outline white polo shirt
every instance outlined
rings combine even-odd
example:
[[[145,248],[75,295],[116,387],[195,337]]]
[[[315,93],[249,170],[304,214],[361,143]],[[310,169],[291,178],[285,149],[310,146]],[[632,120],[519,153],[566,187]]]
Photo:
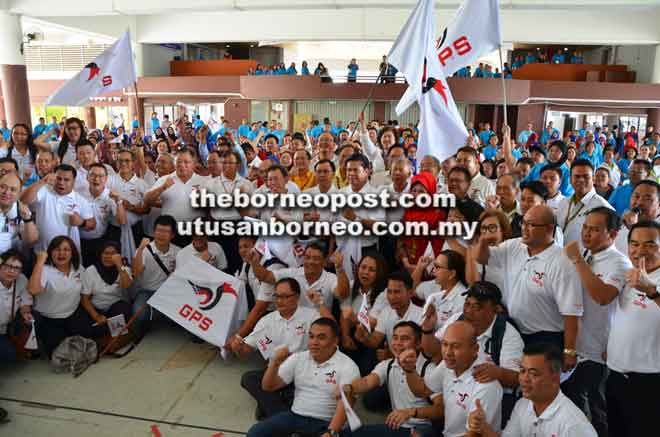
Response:
[[[77,171],[76,178],[74,184],[74,190],[83,195],[89,191],[89,187],[88,174],[90,171],[79,165],[75,167]],[[109,177],[115,173],[114,169],[110,166],[106,164],[103,164]]]
[[[560,332],[564,330],[564,316],[581,316],[583,312],[583,304],[581,284],[578,274],[566,274],[574,271],[574,266],[565,255],[562,247],[552,244],[542,252],[530,257],[527,247],[520,238],[505,241],[496,247],[491,247],[488,267],[502,268],[505,273],[505,287],[501,291],[510,315],[515,321],[523,334],[530,334],[542,331]]]
[[[359,208],[354,210],[354,212],[359,219],[368,219],[381,222],[386,221],[386,213],[385,209],[379,208]],[[371,193],[378,195],[382,191],[377,189],[368,183],[367,183],[356,193],[364,195],[364,194]],[[368,237],[364,236],[360,238],[362,243],[362,247],[366,247],[374,245],[378,243],[378,236],[370,236]],[[339,192],[347,195],[351,194],[355,194],[350,184],[339,191]],[[349,223],[350,221],[346,219],[341,215],[341,211],[339,211],[336,219]]]
[[[150,191],[163,185],[168,178],[173,177],[176,183],[170,187],[161,194],[160,198],[162,202],[162,214],[174,216],[175,220],[183,222],[190,221],[194,221],[196,218],[204,216],[204,209],[200,208],[192,208],[190,196],[193,190],[198,190],[206,184],[208,177],[194,173],[186,183],[182,182],[176,172],[170,175],[164,176],[158,179]]]
[[[609,368],[617,372],[660,373],[660,307],[654,302],[647,298],[645,293],[626,286],[615,301],[615,308],[607,348],[607,364]],[[653,283],[660,284],[660,268],[648,274]]]
[[[27,290],[27,278],[21,273],[13,284],[9,287],[4,286],[0,281],[0,334],[6,334],[8,325],[22,306],[31,306],[33,303],[33,299]],[[12,299],[13,295],[15,298],[12,305]],[[12,306],[14,310],[14,314],[12,314]],[[14,285],[15,283],[15,297],[14,294]]]
[[[428,401],[424,398],[420,398],[414,395],[407,384],[407,379],[405,371],[401,368],[397,359],[392,358],[378,363],[371,373],[378,376],[379,386],[383,386],[387,381],[387,386],[392,406],[392,411],[408,408],[423,408],[429,406]],[[428,360],[419,352],[417,359],[416,368],[417,374],[421,375],[423,370],[425,373],[430,373],[437,365],[431,361],[424,367]],[[430,425],[430,420],[418,418],[411,418],[400,426],[405,428],[409,428],[424,424]],[[389,375],[387,370],[391,362],[392,363]]]
[[[42,315],[48,318],[59,319],[63,319],[67,318],[75,312],[79,306],[82,289],[82,277],[83,270],[81,266],[77,271],[72,265],[68,275],[66,275],[54,267],[49,265],[45,265],[42,272],[41,281],[42,292],[34,298],[35,302],[34,309]]]
[[[320,365],[311,356],[309,351],[299,352],[292,355],[279,367],[278,374],[283,381],[288,384],[293,382],[295,386],[294,401],[291,410],[298,415],[329,421],[334,415],[337,407],[336,390],[338,384],[348,384],[360,376],[358,367],[350,358],[337,349],[330,359]]]
[[[386,185],[381,186],[377,191],[380,192],[385,190],[389,192],[391,201],[398,201],[402,193],[408,193],[410,189],[410,177],[406,182],[406,184],[401,192],[395,190],[393,182]],[[398,222],[402,221],[405,210],[402,206],[397,208],[388,208],[385,210],[386,214],[386,221],[389,223],[394,222]]]
[[[83,229],[80,230],[80,236],[84,239],[94,239],[101,238],[106,232],[111,220],[114,220],[117,214],[117,205],[115,201],[109,197],[110,191],[106,188],[98,197],[94,198],[88,189],[86,193],[81,193],[82,197],[87,200],[91,208],[93,215],[96,220],[96,225],[95,229],[91,231],[87,231]]]
[[[466,287],[459,281],[447,294],[434,280],[422,282],[416,289],[416,294],[427,302],[431,299],[436,309],[437,318],[437,328],[440,329],[444,326],[448,319],[454,315],[462,313],[464,304],[466,297],[462,294],[466,291]]]
[[[503,294],[504,292],[505,282],[505,272],[501,268],[497,268],[493,266],[485,266],[476,262],[480,280],[488,281],[496,285]]]
[[[298,306],[294,314],[288,319],[283,318],[279,311],[274,311],[267,314],[258,321],[253,330],[244,340],[251,348],[257,349],[259,341],[265,337],[272,341],[275,349],[286,345],[290,353],[298,352],[307,350],[308,346],[309,329],[312,323],[320,317],[319,312],[314,309]]]
[[[518,331],[507,321],[506,326],[502,340],[502,344],[500,352],[500,360],[499,367],[519,372],[521,368],[521,364],[523,353],[524,343]],[[494,362],[491,355],[490,342],[492,335],[492,331],[496,321],[495,317],[487,330],[477,337],[477,341],[479,346],[479,360],[486,362]],[[441,329],[436,332],[435,337],[441,341],[448,326],[459,320],[462,312],[453,315],[445,324]]]
[[[492,182],[487,178],[478,172],[472,179],[467,194],[468,197],[478,203],[482,206],[486,206],[486,197],[496,194],[495,188]]]
[[[474,367],[481,363],[477,360],[458,377],[454,371],[439,365],[432,374],[438,377],[438,372],[442,375],[438,378],[442,380],[442,391],[432,394],[431,399],[441,394],[443,398],[445,425],[444,437],[463,437],[467,431],[467,422],[469,414],[476,409],[476,399],[480,400],[481,406],[486,414],[486,420],[495,432],[499,432],[501,428],[501,408],[503,389],[498,381],[493,381],[486,383],[478,383],[472,375]]]
[[[546,199],[546,205],[552,209],[555,215],[556,216],[557,216],[559,209],[559,207],[562,201],[565,197],[559,190],[556,195],[552,198]]]
[[[214,178],[208,178],[205,187],[209,193],[212,193],[216,195],[231,194],[237,189],[245,193],[252,194],[253,190],[252,184],[246,179],[237,174],[232,181],[223,174]],[[242,217],[236,208],[213,208],[211,211],[211,217],[217,220],[241,220]]]
[[[361,309],[362,303],[365,298],[369,299],[369,297],[374,291],[370,289],[369,293],[358,292],[358,294],[354,296],[349,293],[349,296],[341,301],[341,308],[351,308],[354,314],[357,315]],[[386,296],[386,291],[382,290],[376,297],[373,306],[370,307],[368,313],[371,318],[377,319],[387,307],[389,309],[389,303]],[[352,281],[350,285],[350,290],[354,289]]]
[[[118,193],[121,199],[134,205],[140,205],[143,203],[145,194],[149,189],[147,183],[142,179],[138,177],[134,174],[129,180],[125,180],[118,173],[116,174],[109,175],[107,184],[106,185],[109,190]],[[128,224],[132,226],[140,220],[143,217],[131,211],[127,211],[127,218]],[[115,226],[120,226],[114,217],[112,224]]]
[[[82,289],[81,294],[91,296],[91,303],[97,310],[104,311],[108,310],[115,303],[122,300],[128,301],[125,289],[120,288],[119,283],[120,278],[119,273],[113,284],[108,284],[102,279],[94,265],[90,265],[82,274]],[[121,268],[131,276],[131,272],[129,266]]]
[[[275,288],[274,284],[270,284],[259,280],[254,273],[254,271],[248,264],[244,262],[238,275],[238,278],[246,284],[250,286],[254,294],[256,300],[259,300],[267,302],[274,302],[274,294]],[[285,268],[281,263],[273,263],[267,269],[273,272]],[[260,260],[260,264],[263,266],[267,260],[263,255]],[[273,310],[275,305],[271,305]]]
[[[390,343],[393,335],[394,326],[401,321],[412,321],[420,325],[423,315],[422,308],[412,303],[411,301],[408,308],[403,316],[401,318],[396,311],[389,306],[383,310],[377,318],[377,323],[374,329],[376,331],[386,335],[387,342]]]
[[[581,320],[577,338],[576,349],[580,358],[604,364],[603,355],[606,351],[610,328],[611,316],[615,306],[614,302],[604,306],[597,303],[584,288],[583,290],[584,313]],[[592,256],[587,253],[587,260],[590,261],[592,271],[605,283],[615,287],[620,293],[625,285],[625,273],[633,267],[629,259],[621,253],[613,245],[608,248]]]
[[[335,274],[328,272],[324,270],[318,279],[313,283],[308,283],[304,272],[304,267],[299,267],[295,268],[287,268],[273,271],[276,282],[283,278],[293,278],[299,283],[301,290],[300,305],[305,307],[318,309],[318,306],[311,302],[307,296],[308,290],[313,289],[318,291],[322,294],[325,308],[331,309],[335,290],[337,286],[337,279]]]
[[[212,266],[219,270],[224,270],[228,264],[225,254],[220,244],[210,241],[208,243],[208,250],[210,257],[207,262]],[[191,243],[179,251],[176,256],[176,266],[180,267],[184,267],[185,265],[191,258],[196,257],[201,259],[201,253],[196,250]]]
[[[597,437],[597,433],[580,409],[573,404],[560,390],[558,395],[540,416],[536,415],[533,404],[530,400],[523,398],[516,403],[510,419],[502,433],[501,437],[528,437],[532,436],[565,437]]]
[[[338,193],[340,191],[332,184],[330,188],[327,193],[323,193],[322,194],[317,184],[316,186],[304,190],[304,193],[310,194],[314,197],[319,196]],[[331,212],[330,208],[316,210],[320,216],[319,221],[325,221],[330,222],[336,219],[336,215]],[[309,211],[315,211],[312,207]]]
[[[157,290],[165,281],[168,277],[156,261],[147,248],[143,250],[142,260],[144,266],[144,270],[140,276],[140,288],[148,290]],[[181,249],[177,246],[170,244],[166,253],[160,252],[157,248],[155,242],[151,241],[150,245],[153,251],[160,259],[171,274],[176,269],[176,255]]]
[[[11,248],[17,248],[20,246],[21,234],[25,225],[24,224],[22,219],[19,214],[18,207],[18,202],[14,202],[14,203],[6,214],[0,213],[0,253],[3,253]]]
[[[68,194],[62,195],[57,194],[49,185],[45,185],[37,191],[36,204],[36,223],[39,228],[39,240],[37,250],[46,250],[51,240],[55,237],[61,235],[65,235],[72,239],[80,252],[80,234],[78,226],[71,226],[69,223],[70,215],[75,212],[79,214],[84,221],[93,218],[93,211],[86,199],[78,193],[74,191]]]
[[[572,202],[573,196],[562,199],[556,214],[557,218],[557,224],[562,228],[564,236],[564,244],[574,241],[579,241],[581,249],[581,231],[587,215],[589,211],[597,207],[604,207],[614,209],[606,200],[596,193],[595,188],[592,188],[583,198],[576,202]]]

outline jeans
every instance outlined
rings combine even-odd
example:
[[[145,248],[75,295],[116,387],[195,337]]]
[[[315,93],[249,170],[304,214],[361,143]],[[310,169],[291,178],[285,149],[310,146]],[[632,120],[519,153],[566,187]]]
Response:
[[[144,336],[149,329],[156,312],[152,307],[146,304],[146,303],[157,290],[139,289],[136,294],[133,303],[133,314],[136,314],[145,304],[146,306],[143,312],[139,315],[131,326],[131,331],[135,337],[135,338],[140,339]]]
[[[591,419],[591,422],[600,437],[605,437],[608,435],[606,402],[605,399],[605,387],[608,371],[607,367],[603,364],[592,361],[584,361],[579,363],[570,379],[564,382],[561,387],[563,393]]]
[[[649,374],[633,373],[624,374],[610,370],[606,386],[607,412],[609,433],[610,437],[652,437],[657,436],[657,418],[654,416],[658,414],[658,393],[660,393],[660,373]]]
[[[263,391],[261,384],[265,370],[253,370],[243,374],[241,378],[241,385],[257,402],[258,407],[262,414],[267,418],[279,413],[288,411],[292,405],[294,393],[294,386],[291,384],[275,392]]]
[[[248,430],[247,437],[286,437],[295,432],[309,434],[319,434],[328,428],[329,422],[314,418],[301,416],[290,411],[286,411],[277,414],[254,425]]]

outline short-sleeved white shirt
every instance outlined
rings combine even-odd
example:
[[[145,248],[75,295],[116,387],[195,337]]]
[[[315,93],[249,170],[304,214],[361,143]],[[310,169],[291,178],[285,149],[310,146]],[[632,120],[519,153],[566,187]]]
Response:
[[[597,207],[604,207],[614,209],[606,200],[596,193],[595,188],[592,188],[591,191],[576,203],[572,203],[573,196],[567,197],[561,200],[556,214],[558,225],[562,228],[564,235],[564,245],[572,241],[578,241],[581,248],[581,231],[587,215],[589,211]]]
[[[337,350],[330,359],[320,365],[311,356],[309,351],[299,352],[292,355],[280,366],[278,374],[283,381],[288,384],[293,382],[295,386],[294,401],[291,410],[296,414],[307,417],[328,421],[334,416],[337,404],[336,397],[336,389],[339,384],[348,384],[360,376],[358,367],[348,356]]]
[[[417,288],[416,292],[418,296],[428,302],[429,297],[433,295],[434,306],[436,307],[436,312],[438,320],[437,327],[439,330],[453,315],[462,313],[464,304],[466,297],[462,294],[466,291],[466,287],[459,281],[446,295],[444,290],[433,280],[421,283]]]
[[[566,274],[575,270],[573,265],[565,255],[562,247],[552,244],[542,252],[530,257],[527,247],[520,238],[505,241],[496,247],[491,247],[488,267],[500,268],[505,272],[505,286],[503,290],[503,299],[511,316],[515,321],[523,334],[530,334],[542,331],[560,332],[564,330],[564,316],[581,316],[583,312],[583,304],[581,284],[578,274]]]
[[[561,201],[566,197],[561,194],[561,192],[557,192],[557,194],[552,198],[548,198],[546,201],[546,205],[552,209],[555,216],[557,216],[561,202]]]
[[[389,344],[392,339],[394,327],[399,321],[412,321],[420,325],[423,315],[422,308],[410,302],[409,306],[404,315],[401,318],[396,311],[389,306],[383,310],[377,319],[377,323],[374,330],[383,334],[384,333]]]
[[[274,303],[274,292],[275,288],[274,284],[270,284],[259,280],[254,273],[254,271],[247,263],[243,263],[242,267],[238,276],[238,278],[251,288],[256,300]],[[273,263],[268,268],[268,270],[273,271],[279,270],[285,268],[281,263]],[[263,255],[260,260],[260,264],[264,265],[267,260]],[[274,304],[272,308],[274,310]]]
[[[360,292],[355,296],[350,295],[341,301],[341,308],[351,308],[354,314],[358,314],[361,309],[362,303],[365,298],[369,299],[369,296],[375,291],[371,290],[367,294]],[[386,291],[384,290],[377,295],[373,305],[369,308],[368,315],[376,320],[384,310],[390,306],[386,296]],[[353,287],[353,283],[351,283],[351,291]]]
[[[236,190],[249,194],[253,193],[253,185],[246,179],[237,174],[232,181],[223,174],[213,178],[208,178],[204,187],[208,192],[216,195],[231,194]],[[217,220],[240,220],[242,217],[236,208],[213,208],[211,211],[211,217]]]
[[[320,317],[319,312],[314,309],[298,306],[294,314],[288,319],[283,318],[279,311],[275,311],[271,312],[260,319],[255,326],[251,334],[244,338],[245,343],[254,348],[258,348],[258,341],[264,333],[273,342],[275,349],[286,345],[290,353],[307,350],[309,331],[312,323]]]
[[[21,234],[25,224],[19,214],[18,207],[18,202],[15,202],[6,214],[0,213],[0,253],[3,253],[11,248],[17,248],[20,246]]]
[[[147,248],[143,250],[142,258],[144,269],[140,276],[140,287],[147,290],[157,290],[165,281],[168,277],[156,261]],[[157,248],[155,242],[151,241],[150,245],[153,251],[160,259],[171,274],[176,267],[176,256],[181,249],[177,246],[170,244],[167,253],[160,252]]]
[[[314,197],[329,194],[334,194],[340,192],[333,184],[330,188],[327,193],[321,193],[320,189],[317,184],[316,186],[304,190],[304,193],[310,194]],[[331,212],[330,208],[317,210],[320,216],[319,220],[322,221],[330,222],[336,219],[336,214]],[[313,207],[310,211],[314,211]]]
[[[96,222],[96,226],[93,231],[80,230],[80,235],[82,239],[96,239],[104,236],[110,223],[117,215],[117,205],[115,201],[108,196],[110,192],[106,187],[103,192],[97,197],[93,197],[89,190],[85,193],[81,193],[82,197],[86,199],[89,204]]]
[[[660,373],[660,306],[646,297],[646,294],[633,288],[626,286],[615,301],[615,307],[607,349],[607,364],[610,369],[623,373],[629,372],[646,373]],[[653,283],[660,284],[660,268],[648,274]]]
[[[523,353],[524,343],[518,331],[507,321],[506,326],[502,340],[502,344],[500,352],[500,360],[499,367],[519,372],[521,368],[521,364]],[[489,345],[489,341],[492,337],[492,332],[495,322],[495,318],[486,330],[478,336],[477,340],[479,347],[480,360],[487,362],[493,362]],[[438,330],[434,336],[441,341],[448,326],[459,320],[462,313],[456,313],[445,324],[442,329]]]
[[[122,300],[126,300],[126,290],[121,288],[119,285],[120,278],[119,273],[113,284],[108,284],[102,279],[94,265],[90,265],[82,274],[82,289],[81,294],[90,295],[92,304],[97,310],[104,311],[108,310],[115,303]],[[131,276],[130,268],[124,266],[122,269]]]
[[[379,208],[359,208],[354,210],[354,212],[359,219],[368,219],[380,222],[386,221],[386,213],[385,209]],[[357,193],[363,195],[369,193],[380,195],[381,190],[376,189],[367,182]],[[366,247],[374,245],[378,243],[378,236],[364,236],[360,238],[362,243],[362,247]],[[350,184],[339,191],[339,192],[347,195],[351,194],[355,194]],[[339,211],[337,215],[338,220],[349,222],[341,214]]]
[[[502,387],[498,381],[493,381],[486,383],[478,383],[472,375],[474,367],[481,363],[477,360],[458,377],[454,371],[443,366],[438,366],[433,374],[442,373],[442,393],[433,393],[432,398],[440,394],[443,396],[445,424],[444,437],[463,437],[467,431],[467,420],[470,413],[476,409],[476,399],[480,400],[481,406],[486,414],[486,420],[495,432],[499,432],[501,428],[501,407],[503,392]]]
[[[77,172],[76,177],[74,184],[74,190],[79,193],[83,195],[89,191],[89,186],[88,175],[89,171],[80,165],[76,167]],[[115,174],[114,169],[110,166],[106,164],[103,164],[108,176]]]
[[[224,270],[228,264],[225,254],[220,244],[210,241],[208,243],[208,250],[210,257],[207,262],[218,270]],[[180,268],[184,266],[191,258],[196,257],[201,259],[201,253],[199,252],[190,244],[179,251],[176,256],[176,265]]]
[[[387,382],[388,390],[392,405],[392,410],[398,410],[408,408],[423,408],[429,406],[428,401],[424,398],[420,398],[414,395],[408,386],[406,374],[400,366],[397,359],[388,359],[378,363],[371,373],[377,375],[379,379],[379,385],[382,386]],[[428,374],[437,366],[431,361],[426,364],[428,360],[421,353],[418,355],[416,367],[417,373],[421,375],[423,370]],[[400,425],[405,428],[409,428],[423,424],[431,424],[429,419],[412,418]],[[392,363],[389,375],[387,370],[391,362]]]
[[[193,190],[198,190],[206,184],[208,177],[194,173],[189,180],[185,183],[175,173],[161,177],[158,179],[150,191],[160,187],[165,183],[168,178],[173,177],[176,183],[160,194],[160,198],[162,203],[162,215],[172,215],[179,222],[194,221],[196,218],[204,216],[204,210],[200,208],[192,208],[190,196]]]
[[[118,172],[117,174],[109,175],[107,186],[108,189],[117,193],[121,199],[134,205],[140,205],[143,203],[145,193],[149,190],[147,183],[136,175],[135,174],[128,180],[124,180]],[[139,215],[131,211],[127,211],[127,220],[129,225],[134,226],[143,216]],[[115,227],[119,225],[115,218],[112,223]]]
[[[540,416],[536,415],[533,404],[530,400],[523,398],[516,403],[510,419],[502,433],[502,437],[520,437],[541,436],[564,437],[596,437],[597,433],[581,410],[570,401],[560,390],[558,395],[548,407],[544,410]]]
[[[396,191],[394,187],[394,183],[390,183],[386,185],[381,186],[378,191],[384,191],[384,190],[389,192],[391,201],[398,201],[402,193],[408,193],[410,188],[410,177],[406,182],[406,184],[401,192]],[[385,210],[386,214],[386,221],[389,223],[402,221],[405,212],[405,208],[400,207],[398,208],[389,208]]]
[[[22,306],[31,306],[33,303],[33,299],[27,290],[27,278],[21,273],[13,284],[9,287],[4,286],[4,284],[0,283],[0,334],[6,334],[8,325]],[[16,297],[12,305],[12,297]],[[14,310],[14,314],[12,314],[12,306]],[[15,296],[14,295],[14,285],[15,283]]]
[[[492,183],[489,179],[479,173],[472,178],[472,179],[467,193],[468,197],[483,206],[486,206],[486,197],[496,194],[494,185]]]
[[[50,186],[46,185],[37,190],[36,207],[36,223],[39,228],[39,240],[37,250],[46,250],[51,240],[55,237],[61,235],[67,236],[73,240],[80,251],[80,234],[78,226],[72,226],[69,224],[70,214],[74,213],[78,213],[84,221],[93,218],[93,214],[92,209],[86,199],[78,193],[74,191],[65,195],[58,195]]]
[[[604,364],[603,355],[606,351],[610,328],[611,315],[614,310],[614,302],[604,306],[595,302],[586,289],[583,289],[584,313],[580,323],[576,345],[576,349],[580,358],[589,360]],[[628,258],[622,254],[613,245],[608,248],[592,256],[591,269],[604,283],[615,287],[620,293],[625,285],[625,273],[632,268],[632,264]],[[590,254],[586,254],[589,260]]]
[[[72,265],[68,276],[51,265],[44,265],[41,277],[41,286],[43,291],[34,298],[35,302],[34,309],[42,315],[48,318],[61,319],[65,319],[74,313],[77,309],[79,305],[82,288],[82,268],[75,270]]]
[[[311,302],[307,296],[307,291],[313,289],[322,293],[325,308],[332,308],[332,304],[334,296],[334,292],[337,286],[337,279],[335,274],[323,270],[321,276],[312,284],[308,283],[304,273],[304,267],[299,267],[295,268],[289,268],[273,271],[276,282],[283,278],[293,278],[299,283],[301,290],[300,305],[311,308],[319,308]]]

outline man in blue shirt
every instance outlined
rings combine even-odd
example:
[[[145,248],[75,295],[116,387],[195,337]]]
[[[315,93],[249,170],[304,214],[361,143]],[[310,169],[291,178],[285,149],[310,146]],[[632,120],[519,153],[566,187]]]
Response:
[[[317,138],[323,131],[323,126],[321,125],[320,124],[318,120],[313,120],[312,123],[313,126],[310,133],[313,138]],[[326,121],[326,119],[329,123],[329,118],[325,118],[324,121],[324,125]]]
[[[134,117],[131,124],[132,130],[134,130],[138,128],[139,126],[139,122],[137,116],[134,116]]]
[[[253,123],[252,126],[252,130],[248,133],[247,138],[248,136],[249,141],[254,141],[255,138],[259,135],[260,131],[260,126],[262,126],[258,123]]]
[[[194,120],[193,123],[193,127],[195,130],[196,131],[204,125],[204,123],[201,119],[201,117],[198,113],[198,115],[196,115]]]
[[[534,166],[529,173],[522,181],[525,182],[535,180],[539,180],[542,168],[548,164],[553,164],[561,169],[562,173],[560,192],[565,196],[571,196],[574,192],[572,185],[570,183],[570,170],[566,162],[566,155],[567,145],[562,141],[556,141],[551,144],[549,148],[547,160]]]
[[[479,133],[479,137],[481,144],[486,145],[488,144],[491,136],[495,134],[490,128],[490,124],[488,123],[484,123],[484,130],[483,130]]]
[[[33,133],[33,137],[36,138],[43,134],[43,133],[47,131],[47,128],[44,117],[40,117],[39,120],[39,124],[34,128]]]
[[[248,137],[248,136],[250,132],[250,127],[247,123],[247,121],[245,118],[241,118],[241,123],[238,129],[238,133],[239,137]]]
[[[533,129],[533,125],[532,123],[528,123],[527,125],[527,129],[520,132],[519,136],[518,137],[518,143],[521,145],[525,145],[527,142],[530,136],[534,133]]]
[[[160,127],[160,122],[158,118],[158,116],[156,112],[152,112],[151,119],[151,130],[155,135],[156,129]]]
[[[534,53],[530,51],[527,55],[525,59],[525,64],[537,63],[537,57]]]
[[[352,58],[350,63],[347,68],[348,68],[348,82],[356,82],[357,72],[359,69],[359,67],[357,63],[355,58]]]
[[[483,63],[480,63],[476,69],[475,68],[474,77],[476,78],[480,78],[484,77],[484,67]]]
[[[621,217],[630,206],[630,199],[635,186],[642,180],[646,179],[652,171],[651,163],[644,159],[635,159],[630,166],[628,173],[630,179],[630,183],[620,186],[613,191],[608,200],[608,201]]]
[[[552,63],[555,64],[561,64],[565,63],[565,58],[564,53],[560,50],[559,50],[553,55],[552,59]]]
[[[286,71],[286,74],[289,75],[297,75],[297,70],[295,65],[296,64],[292,62],[290,66]]]
[[[498,136],[494,134],[490,136],[487,146],[482,150],[483,156],[484,154],[485,159],[489,160],[493,160],[496,158],[498,147]]]
[[[1,120],[0,123],[0,131],[2,134],[3,138],[5,141],[9,141],[11,134],[11,130],[7,127],[7,123],[6,120]]]

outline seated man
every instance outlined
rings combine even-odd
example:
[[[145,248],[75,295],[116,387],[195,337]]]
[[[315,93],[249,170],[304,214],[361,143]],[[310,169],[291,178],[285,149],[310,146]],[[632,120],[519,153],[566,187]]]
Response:
[[[262,388],[266,391],[277,391],[292,383],[295,387],[293,406],[290,411],[281,412],[252,426],[247,433],[247,437],[270,437],[275,435],[299,432],[312,434],[325,432],[323,436],[335,435],[343,428],[346,418],[342,403],[336,400],[337,385],[342,381],[351,381],[359,377],[359,370],[356,364],[338,349],[339,327],[333,319],[321,318],[312,323],[309,333],[309,350],[291,355],[286,347],[278,349],[271,360],[262,380]]]
[[[424,434],[432,432],[431,420],[418,418],[419,410],[430,405],[426,398],[419,398],[413,394],[407,384],[405,373],[398,360],[404,350],[416,358],[416,370],[422,377],[436,367],[434,361],[420,353],[421,339],[421,328],[415,322],[401,321],[394,327],[391,347],[394,357],[379,363],[371,374],[353,381],[342,387],[348,399],[353,395],[365,393],[377,387],[386,386],[392,403],[393,411],[388,416],[385,424],[363,426],[359,430],[352,432],[352,436],[396,436],[407,437],[411,435],[411,428]]]
[[[555,345],[537,343],[525,347],[519,379],[522,390],[523,398],[517,402],[509,422],[501,434],[502,437],[518,437],[540,435],[550,435],[558,437],[597,437],[596,432],[585,416],[560,390],[560,377],[563,359],[562,353]],[[483,437],[495,437],[500,435],[499,431],[490,424],[483,409],[483,399],[476,398],[477,406],[469,413],[468,426],[470,432]]]
[[[418,410],[417,418],[437,419],[444,417],[444,437],[461,437],[466,435],[468,414],[477,409],[482,408],[485,422],[493,429],[499,431],[501,420],[501,404],[503,391],[501,385],[496,380],[480,383],[474,375],[474,370],[481,362],[479,355],[479,345],[474,327],[466,321],[457,321],[448,326],[443,337],[442,348],[443,362],[432,371],[427,373],[423,379],[417,373],[417,360],[413,354],[408,351],[398,358],[406,374],[408,386],[417,397],[431,397],[434,406]]]
[[[193,257],[197,257],[219,270],[224,270],[227,266],[227,260],[224,252],[219,243],[209,241],[208,236],[204,235],[193,235],[191,244],[181,249],[176,255],[176,265],[179,267],[184,267],[187,262]]]
[[[27,289],[27,278],[21,273],[23,266],[23,256],[15,249],[10,249],[0,255],[0,362],[15,361],[19,355],[16,345],[11,340],[10,336],[14,336],[28,327],[33,318],[31,313],[33,300]],[[2,413],[0,409],[0,418]]]
[[[323,306],[321,312],[314,309],[299,306],[301,289],[297,281],[292,278],[284,278],[277,282],[275,289],[275,298],[276,310],[263,317],[256,325],[253,331],[244,339],[236,335],[227,349],[241,356],[245,356],[257,349],[266,359],[270,359],[274,351],[279,348],[284,347],[292,353],[306,351],[310,325],[321,316],[331,318],[331,312]],[[287,410],[291,405],[284,400],[292,394],[292,390],[282,390],[277,392],[266,392],[260,387],[265,370],[254,370],[243,374],[241,384],[257,401],[257,417],[269,417],[279,412]]]

